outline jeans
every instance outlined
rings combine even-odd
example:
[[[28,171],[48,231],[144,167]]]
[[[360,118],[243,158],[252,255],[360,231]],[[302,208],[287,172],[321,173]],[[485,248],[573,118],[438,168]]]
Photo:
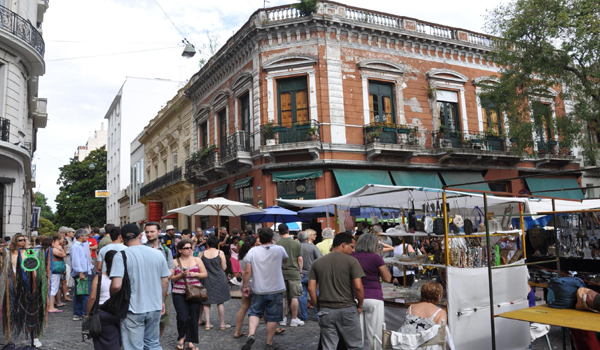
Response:
[[[157,310],[139,314],[135,314],[131,312],[127,312],[127,317],[121,321],[121,333],[123,342],[122,344],[124,350],[162,350],[159,339],[159,327],[161,311]]]
[[[75,293],[73,304],[73,308],[74,310],[73,312],[74,316],[85,316],[86,314],[87,303],[89,298],[89,294],[87,295],[78,295]],[[91,290],[91,286],[93,277],[92,275],[88,275],[87,277],[88,285],[88,291]],[[73,277],[76,281],[79,279],[77,276]],[[74,289],[75,289],[76,292],[76,286]]]
[[[307,290],[308,282],[308,274],[302,274],[301,285],[302,283],[303,292],[302,296],[298,298],[299,302],[299,313],[298,317],[302,320],[304,321],[308,319],[307,297],[308,293],[308,288]],[[319,318],[318,313],[316,309],[314,309],[315,315],[317,322]],[[317,294],[318,296],[318,292],[317,290]]]

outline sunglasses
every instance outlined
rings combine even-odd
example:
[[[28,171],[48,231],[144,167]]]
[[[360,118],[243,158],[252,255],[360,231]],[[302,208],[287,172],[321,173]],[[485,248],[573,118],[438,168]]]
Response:
[[[193,248],[189,247],[184,247],[179,250],[190,250]]]
[[[24,242],[27,240],[25,239],[18,239],[17,242]]]

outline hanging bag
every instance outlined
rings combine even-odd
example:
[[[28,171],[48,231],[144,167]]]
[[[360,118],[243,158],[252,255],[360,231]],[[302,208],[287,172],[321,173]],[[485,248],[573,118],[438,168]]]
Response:
[[[93,306],[88,317],[83,321],[82,326],[82,336],[84,342],[86,339],[95,338],[99,336],[102,330],[101,323],[98,310],[101,290],[102,276],[101,274],[97,274],[98,278],[96,294],[96,298]]]
[[[186,286],[185,291],[186,297],[186,301],[201,303],[208,301],[208,295],[206,289],[201,285],[190,285],[185,276],[183,278]],[[177,259],[180,269],[183,269],[180,259]]]
[[[574,277],[562,277],[551,280],[548,284],[548,289],[547,302],[549,307],[560,309],[574,309],[577,303],[577,292],[579,288],[586,287],[585,283],[580,278]]]
[[[61,274],[66,271],[66,265],[64,260],[60,260],[62,261],[53,261],[52,264],[52,274]]]
[[[86,278],[82,280],[79,278],[77,278],[76,293],[76,295],[89,295],[89,291],[88,278]]]
[[[125,318],[129,309],[130,300],[131,294],[131,289],[130,282],[127,269],[127,260],[126,256],[125,251],[120,251],[123,259],[124,271],[124,275],[122,281],[122,285],[120,290],[109,298],[100,308],[102,310],[117,317],[121,318]]]

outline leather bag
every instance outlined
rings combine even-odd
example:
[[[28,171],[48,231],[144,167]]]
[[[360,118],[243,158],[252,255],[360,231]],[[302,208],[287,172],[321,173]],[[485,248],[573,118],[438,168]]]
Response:
[[[102,328],[98,310],[99,306],[100,295],[101,289],[102,275],[97,273],[98,280],[97,285],[96,298],[93,306],[90,312],[89,317],[85,319],[82,323],[82,336],[84,342],[86,339],[95,338],[101,334]]]
[[[201,285],[190,285],[188,282],[186,276],[183,277],[185,284],[186,288],[185,289],[186,301],[201,303],[208,301],[208,296],[207,291],[205,287]],[[180,259],[178,258],[177,260],[180,268],[183,269]]]
[[[123,259],[124,271],[124,275],[122,281],[122,285],[120,290],[109,298],[100,308],[102,310],[106,312],[122,319],[126,317],[129,310],[129,307],[131,295],[131,288],[127,268],[127,259],[125,251],[120,251]]]

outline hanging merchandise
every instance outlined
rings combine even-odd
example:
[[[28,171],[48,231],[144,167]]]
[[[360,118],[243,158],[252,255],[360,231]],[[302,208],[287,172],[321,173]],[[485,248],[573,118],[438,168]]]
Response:
[[[370,214],[371,224],[374,225],[378,224],[379,221],[378,218],[375,213],[372,213]]]
[[[427,215],[424,219],[424,231],[429,234],[432,233],[433,233],[433,219],[430,217],[432,216]]]

